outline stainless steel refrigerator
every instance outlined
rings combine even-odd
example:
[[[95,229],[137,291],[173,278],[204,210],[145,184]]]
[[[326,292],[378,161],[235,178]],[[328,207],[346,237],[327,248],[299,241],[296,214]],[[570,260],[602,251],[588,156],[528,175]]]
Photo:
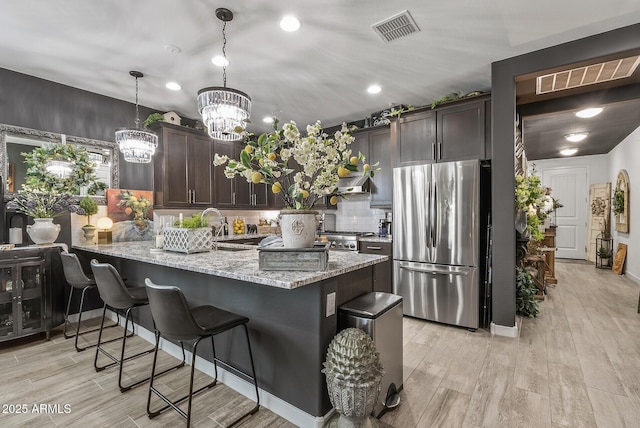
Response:
[[[394,292],[402,296],[404,301],[404,315],[476,329],[479,324],[479,280],[480,166],[479,161],[461,161],[394,168],[393,181],[393,236]]]

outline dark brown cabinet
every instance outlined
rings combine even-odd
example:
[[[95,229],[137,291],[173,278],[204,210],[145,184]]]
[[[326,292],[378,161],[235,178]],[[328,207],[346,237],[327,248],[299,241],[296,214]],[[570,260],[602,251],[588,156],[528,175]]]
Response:
[[[437,162],[477,159],[487,159],[490,152],[486,146],[490,138],[490,125],[488,116],[490,97],[486,95],[475,98],[447,104],[432,110],[428,109],[405,114],[392,124],[392,137],[395,142],[395,166],[406,166]]]
[[[485,159],[485,101],[479,101],[437,109],[437,161],[451,161],[481,159]]]
[[[380,171],[375,174],[373,179],[370,184],[371,197],[370,206],[383,208],[392,206],[392,196],[393,186],[391,132],[388,126],[362,130],[354,134],[355,139],[351,146],[352,152],[352,156],[357,156],[360,151],[366,158],[365,162],[371,164],[379,163]],[[362,166],[360,165],[359,170],[362,174]]]
[[[48,338],[50,330],[62,324],[64,320],[64,277],[61,271],[59,256],[60,247],[50,247],[45,249],[33,248],[3,251],[0,255],[0,342],[38,333],[46,332]]]
[[[359,253],[370,254],[385,255],[389,256],[389,260],[374,265],[374,287],[373,291],[391,293],[393,289],[392,266],[392,244],[388,242],[375,242],[359,241]]]
[[[396,166],[407,166],[435,162],[436,158],[435,148],[436,144],[436,112],[432,110],[425,111],[404,115],[392,123],[392,136],[396,144]]]
[[[270,204],[268,188],[267,184],[256,184],[247,182],[245,178],[240,176],[236,176],[232,178],[227,178],[224,173],[225,165],[214,167],[213,177],[215,200],[215,207],[220,208],[268,208]],[[214,152],[219,155],[225,155],[232,159],[238,160],[244,145],[236,142],[214,141]]]
[[[154,158],[154,190],[155,204],[164,207],[188,207],[213,206],[213,191],[212,186],[213,170],[213,143],[211,139],[200,131],[190,129],[169,124],[159,124],[154,128],[159,136],[159,145]]]

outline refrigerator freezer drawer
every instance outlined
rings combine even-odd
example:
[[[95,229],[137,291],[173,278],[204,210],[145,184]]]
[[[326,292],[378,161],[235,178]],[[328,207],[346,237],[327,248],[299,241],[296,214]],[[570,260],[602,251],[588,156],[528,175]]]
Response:
[[[433,321],[476,329],[479,325],[479,298],[478,269],[474,267],[464,267],[419,263],[394,260],[394,293],[403,296],[403,311],[405,315]]]

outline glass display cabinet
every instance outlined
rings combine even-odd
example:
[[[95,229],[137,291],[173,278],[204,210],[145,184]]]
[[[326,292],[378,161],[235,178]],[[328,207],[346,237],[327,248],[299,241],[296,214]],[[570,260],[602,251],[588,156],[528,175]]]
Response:
[[[38,257],[27,257],[11,260],[0,260],[0,341],[33,334],[45,331],[44,304],[43,288],[45,269],[45,259]]]

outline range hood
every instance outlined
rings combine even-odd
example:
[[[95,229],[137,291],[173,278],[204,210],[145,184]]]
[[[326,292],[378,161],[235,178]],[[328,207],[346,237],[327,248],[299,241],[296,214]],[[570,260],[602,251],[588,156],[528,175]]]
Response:
[[[370,181],[368,175],[364,175],[365,176],[339,178],[338,182],[338,191],[342,193],[356,194],[359,193],[368,193],[370,190]]]

